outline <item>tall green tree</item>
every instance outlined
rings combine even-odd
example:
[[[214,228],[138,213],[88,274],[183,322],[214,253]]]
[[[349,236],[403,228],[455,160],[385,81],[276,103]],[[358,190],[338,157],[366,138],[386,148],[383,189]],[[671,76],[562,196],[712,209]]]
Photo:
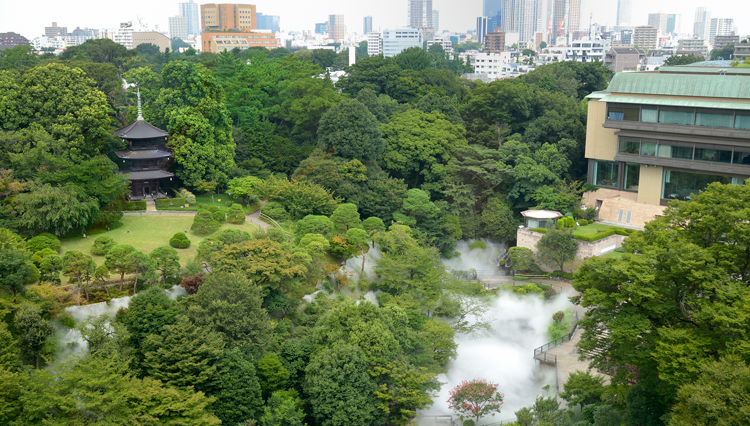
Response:
[[[120,244],[111,248],[105,256],[104,266],[105,264],[109,270],[120,274],[120,282],[119,291],[123,292],[124,278],[125,275],[135,271],[136,265],[133,255],[136,250],[132,245]]]
[[[363,161],[369,161],[377,159],[383,151],[383,141],[377,119],[365,106],[355,99],[350,99],[339,102],[321,117],[318,135],[321,146],[326,150],[331,150],[337,156],[349,159],[357,159]]]
[[[24,355],[32,357],[34,361],[35,368],[39,369],[39,356],[44,353],[44,349],[48,339],[53,334],[54,330],[53,326],[47,320],[42,317],[42,312],[37,306],[30,303],[24,303],[17,310],[14,317],[14,324],[19,333],[19,342],[21,350]]]
[[[557,265],[563,272],[565,263],[574,259],[578,248],[578,243],[574,238],[572,234],[572,230],[560,229],[550,229],[542,237],[537,244],[538,256],[543,262]]]
[[[166,280],[168,276],[171,277],[175,276],[180,270],[179,257],[178,251],[169,246],[162,246],[155,249],[148,255],[154,260],[156,268],[161,271],[162,284],[166,284]]]
[[[93,224],[99,212],[99,206],[97,200],[89,196],[80,188],[72,184],[68,184],[63,187],[54,187],[47,184],[42,186],[35,187],[32,192],[19,194],[17,198],[19,219],[19,225],[32,231],[42,231],[51,232],[59,236],[75,231],[84,230]]]
[[[227,351],[220,362],[211,394],[216,400],[213,405],[213,409],[217,416],[226,424],[237,424],[259,418],[263,407],[263,401],[261,397],[261,390],[256,370],[251,356],[239,348],[234,348]]]
[[[76,250],[71,250],[66,252],[62,259],[63,261],[63,266],[62,271],[64,275],[73,278],[75,278],[78,284],[78,291],[80,296],[81,287],[84,289],[87,301],[89,301],[89,294],[88,289],[90,280],[93,276],[96,268],[96,264],[91,256]],[[80,304],[80,297],[79,298],[79,306]]]
[[[24,292],[25,285],[30,284],[39,278],[39,273],[36,267],[31,260],[31,253],[24,250],[12,249],[0,249],[0,286],[14,295]]]
[[[168,297],[163,290],[154,286],[145,291],[139,293],[131,299],[128,308],[118,312],[118,320],[126,326],[129,335],[128,340],[130,345],[135,351],[136,362],[141,362],[144,357],[144,340],[151,335],[160,335],[166,326],[174,324],[181,310],[175,302]]]
[[[312,411],[312,415],[321,426],[375,425],[378,419],[377,402],[374,393],[377,388],[367,372],[368,366],[362,352],[358,347],[346,344],[338,344],[330,348],[324,349],[314,356],[306,370],[306,380],[305,389]]]

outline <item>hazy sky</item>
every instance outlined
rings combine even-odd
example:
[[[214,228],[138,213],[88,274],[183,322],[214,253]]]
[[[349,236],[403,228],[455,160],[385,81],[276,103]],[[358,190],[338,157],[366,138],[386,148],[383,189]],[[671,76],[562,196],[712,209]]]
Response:
[[[120,22],[135,21],[139,18],[152,26],[157,24],[162,31],[168,30],[167,18],[178,13],[178,1],[156,0],[131,0],[123,1],[101,0],[32,0],[24,1],[0,0],[0,32],[13,31],[21,34],[30,39],[43,34],[45,26],[50,26],[53,21],[72,30],[79,26],[93,28],[116,28]],[[257,0],[243,2],[257,5],[257,11],[265,14],[279,15],[282,30],[313,30],[315,22],[326,22],[328,14],[344,14],[348,32],[362,32],[363,16],[372,15],[374,29],[385,29],[406,24],[406,10],[407,0],[384,0],[368,1],[346,0]],[[682,14],[682,32],[691,31],[696,6],[706,6],[712,13],[712,17],[734,17],[741,35],[750,35],[750,0],[632,0],[634,24],[646,24],[648,13],[662,12]],[[440,11],[440,30],[465,31],[475,27],[476,19],[482,12],[482,0],[433,0],[433,8]],[[593,12],[593,23],[614,25],[617,0],[582,0],[583,26],[588,25],[588,14]]]

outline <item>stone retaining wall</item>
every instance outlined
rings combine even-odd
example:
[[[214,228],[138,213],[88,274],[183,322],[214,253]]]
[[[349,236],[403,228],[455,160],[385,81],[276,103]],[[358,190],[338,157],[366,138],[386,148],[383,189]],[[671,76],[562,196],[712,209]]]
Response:
[[[625,236],[615,234],[593,242],[583,241],[577,240],[579,246],[575,258],[583,260],[611,252],[622,246]],[[536,255],[537,251],[536,245],[543,235],[543,233],[531,231],[526,228],[519,228],[517,231],[517,246],[531,249]]]

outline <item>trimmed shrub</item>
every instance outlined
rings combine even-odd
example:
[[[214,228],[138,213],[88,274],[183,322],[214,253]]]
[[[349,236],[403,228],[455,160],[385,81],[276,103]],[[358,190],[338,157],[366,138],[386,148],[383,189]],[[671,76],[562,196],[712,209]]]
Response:
[[[578,222],[579,226],[585,226],[592,223],[594,222],[584,219],[579,219]]]
[[[275,220],[280,221],[289,220],[290,216],[283,205],[278,202],[272,201],[261,207],[261,212],[265,214]]]
[[[96,238],[90,250],[91,253],[95,255],[102,256],[106,255],[109,250],[117,244],[112,237],[105,235]]]
[[[235,224],[239,224],[244,223],[246,219],[246,215],[243,208],[240,204],[232,204],[229,210],[227,217],[229,222]]]
[[[178,248],[182,249],[187,248],[191,245],[191,242],[185,234],[181,232],[177,232],[169,241],[170,246],[174,248]]]
[[[49,233],[44,233],[30,239],[26,244],[29,251],[33,253],[47,248],[51,249],[57,253],[61,250],[61,243],[59,239],[54,235]]]
[[[551,273],[551,276],[564,278],[570,280],[574,279],[573,278],[573,273],[569,272],[565,272],[557,270]]]
[[[201,209],[196,213],[194,221],[190,229],[198,234],[205,235],[210,234],[217,231],[221,226],[221,225],[214,217],[210,211],[205,209]]]
[[[597,234],[585,235],[574,234],[574,238],[581,241],[593,242],[611,236],[615,234],[615,229],[608,229]]]
[[[210,213],[214,219],[215,220],[220,223],[226,221],[227,217],[225,212],[221,210],[219,206],[213,205],[211,205],[206,208]]]
[[[196,203],[196,199],[195,195],[186,189],[185,188],[181,188],[178,192],[180,196],[180,197],[184,199],[186,203],[191,204],[191,205]]]
[[[547,233],[548,229],[546,228],[530,228],[529,231],[542,233],[545,234]]]
[[[147,207],[147,205],[146,201],[126,201],[123,206],[123,210],[126,211],[145,211]]]
[[[576,224],[574,219],[570,216],[566,217],[564,217],[557,220],[556,225],[556,226],[558,230],[563,229],[576,229]]]
[[[627,250],[623,247],[619,247],[615,249],[614,252],[621,253],[625,253],[626,251]]]
[[[172,198],[170,199],[161,199],[155,200],[155,204],[157,209],[171,208],[176,208],[183,207],[186,203],[186,198]]]
[[[470,246],[471,250],[477,249],[486,250],[486,245],[484,242],[480,241],[474,241]]]

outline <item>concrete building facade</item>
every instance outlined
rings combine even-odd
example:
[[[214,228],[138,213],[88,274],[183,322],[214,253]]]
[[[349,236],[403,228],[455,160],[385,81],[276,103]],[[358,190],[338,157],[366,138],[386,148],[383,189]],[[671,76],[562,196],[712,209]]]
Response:
[[[495,28],[495,31],[487,34],[485,42],[485,51],[492,53],[499,53],[505,51],[506,41],[505,33],[499,28]]]
[[[173,17],[169,17],[168,21],[169,25],[169,31],[170,37],[174,38],[178,38],[185,41],[188,37],[187,19],[183,16],[178,15]]]
[[[244,50],[250,47],[263,47],[269,49],[273,49],[278,46],[278,42],[274,33],[258,31],[245,31],[237,32],[226,31],[222,32],[201,32],[201,51],[208,52],[218,53],[225,50],[230,50],[237,48]]]
[[[668,18],[669,14],[658,12],[660,13],[652,13],[648,15],[648,21],[647,25],[657,27],[658,31],[663,35],[667,35]]]
[[[46,38],[52,39],[56,37],[62,37],[68,35],[67,27],[59,27],[56,22],[52,22],[52,26],[48,27],[45,27],[45,32],[44,34]]]
[[[256,28],[262,30],[266,30],[275,33],[280,32],[280,17],[275,15],[265,15],[261,13],[256,13]]]
[[[565,60],[570,61],[582,62],[586,63],[591,62],[604,62],[606,53],[610,47],[604,40],[597,40],[595,41],[579,41],[571,43],[571,47],[566,47]]]
[[[201,31],[206,32],[236,30],[248,30],[257,29],[256,5],[247,4],[204,4],[200,6],[201,20]]]
[[[155,45],[159,47],[160,52],[165,52],[166,50],[171,48],[171,43],[170,39],[166,36],[158,32],[152,31],[147,32],[132,32],[132,38],[133,48],[135,48],[141,44],[151,44]]]
[[[733,34],[734,22],[734,18],[712,18],[711,20],[709,36],[709,44],[714,45],[716,36],[727,36]]]
[[[372,32],[373,32],[372,17],[373,16],[365,16],[363,19],[363,34],[367,35],[368,34]]]
[[[711,12],[707,11],[705,7],[697,7],[696,9],[693,28],[693,36],[701,39],[708,40],[710,30],[711,16]]]
[[[669,201],[676,200],[689,200],[710,183],[741,184],[750,176],[750,68],[725,69],[683,66],[661,68],[655,72],[615,74],[606,91],[595,92],[588,96],[589,103],[585,155],[588,160],[589,183],[601,189],[586,193],[583,200],[586,205],[597,209],[599,220],[641,226],[662,212]]]
[[[708,58],[709,48],[707,44],[706,44],[705,40],[697,38],[691,38],[689,39],[682,39],[678,40],[678,51],[695,51],[700,53],[704,58]]]
[[[735,46],[735,45],[739,44],[740,40],[740,36],[732,34],[728,35],[718,35],[716,36],[713,44],[713,48],[719,50],[729,45]],[[724,59],[729,59],[728,57]]]
[[[372,32],[367,34],[367,40],[368,56],[377,56],[383,54],[383,41],[382,34],[378,32]]]
[[[631,0],[618,0],[617,8],[616,23],[617,26],[627,26],[632,24],[631,15],[632,17],[632,7]]]
[[[189,2],[185,2],[179,3],[179,15],[185,18],[186,22],[187,34],[190,36],[197,37],[200,33],[199,5],[191,0]]]
[[[14,32],[5,32],[0,34],[0,50],[11,49],[19,45],[29,45],[29,40],[23,36]]]
[[[407,18],[408,26],[412,28],[431,29],[433,28],[432,19],[432,0],[408,0],[407,9]]]
[[[636,26],[633,31],[633,44],[639,48],[648,50],[657,49],[659,48],[658,40],[658,28],[653,26]]]
[[[741,63],[749,58],[750,58],[750,43],[744,42],[746,43],[740,43],[735,45],[735,50],[734,59]]]
[[[605,65],[611,68],[614,72],[633,71],[637,71],[641,70],[646,54],[644,50],[632,48],[613,47],[606,53],[605,60]]]
[[[397,28],[390,30],[385,30],[382,37],[383,43],[383,55],[386,57],[390,57],[398,55],[402,51],[411,47],[417,47],[422,48],[424,39],[422,29],[418,28]]]

